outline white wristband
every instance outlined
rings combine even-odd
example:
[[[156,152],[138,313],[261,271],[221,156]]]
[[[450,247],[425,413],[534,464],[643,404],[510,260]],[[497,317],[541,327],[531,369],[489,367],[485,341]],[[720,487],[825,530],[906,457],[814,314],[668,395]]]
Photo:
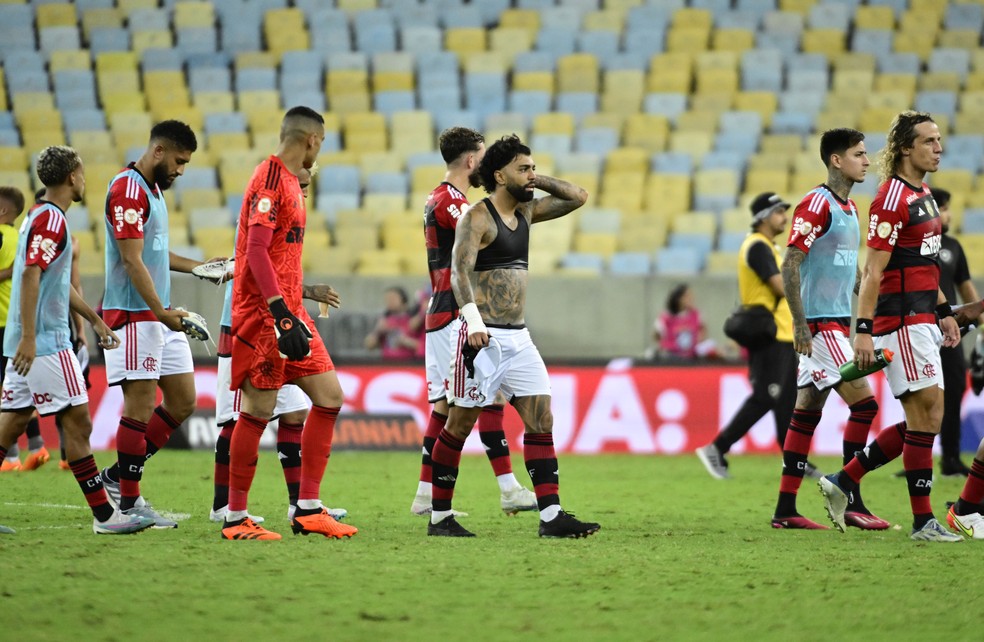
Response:
[[[487,334],[487,329],[481,316],[476,304],[471,301],[460,308],[460,315],[464,320],[468,327],[468,336],[481,332]]]

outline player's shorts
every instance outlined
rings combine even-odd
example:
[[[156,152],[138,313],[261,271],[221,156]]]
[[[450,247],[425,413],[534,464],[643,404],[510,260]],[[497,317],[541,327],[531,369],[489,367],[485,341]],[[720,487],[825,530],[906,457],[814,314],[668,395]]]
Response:
[[[895,354],[892,361],[884,370],[892,393],[897,399],[907,392],[915,391],[935,385],[944,388],[940,352],[944,337],[937,324],[927,324],[906,325],[887,335],[873,337],[874,349],[889,349]]]
[[[2,407],[4,411],[24,410],[33,407],[43,416],[58,413],[71,406],[78,406],[88,403],[88,397],[81,368],[75,355],[69,348],[57,353],[36,357],[26,377],[19,375],[14,368],[12,360],[8,360],[8,364],[2,388]]]
[[[241,397],[241,391],[237,390],[233,391],[229,389],[231,377],[231,357],[219,357],[217,368],[216,413],[216,423],[220,425],[238,419],[240,411]],[[278,391],[276,406],[272,416],[275,418],[282,415],[301,410],[310,410],[311,403],[307,396],[298,386],[287,384]]]
[[[469,364],[463,351],[467,344],[467,325],[459,318],[450,323],[453,361],[450,365],[448,399],[449,404],[461,407],[475,407],[487,405],[500,390],[509,401],[517,397],[536,396],[549,396],[551,392],[549,377],[544,363],[526,328],[489,328],[490,345],[479,351]]]
[[[116,331],[120,339],[120,346],[113,350],[105,350],[104,355],[108,385],[118,385],[124,381],[139,380],[155,380],[167,376],[194,372],[191,350],[185,334],[171,330],[158,321],[134,321],[126,324]]]
[[[441,328],[425,333],[425,368],[428,397],[428,402],[432,404],[446,397],[447,393],[449,372],[452,356],[452,336],[453,336],[450,323]]]
[[[302,377],[320,374],[333,370],[334,366],[314,323],[305,310],[295,315],[307,325],[313,335],[310,341],[311,352],[301,360],[291,361],[281,356],[277,343],[272,317],[267,313],[248,316],[247,321],[236,328],[232,346],[232,362],[230,386],[234,389],[240,389],[247,378],[255,388],[263,390],[280,390],[285,384]]]
[[[842,364],[853,361],[854,353],[848,336],[844,331],[833,329],[821,329],[812,336],[812,354],[808,356],[800,354],[797,378],[797,388],[804,388],[812,385],[821,391],[837,386],[841,381],[839,369]]]

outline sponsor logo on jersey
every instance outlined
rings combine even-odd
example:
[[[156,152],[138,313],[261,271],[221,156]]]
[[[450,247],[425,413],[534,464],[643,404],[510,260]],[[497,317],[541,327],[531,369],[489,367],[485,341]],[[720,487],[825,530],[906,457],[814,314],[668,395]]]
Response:
[[[116,232],[121,232],[125,225],[136,225],[139,232],[143,231],[144,208],[125,208],[120,205],[114,206],[114,219]]]
[[[921,240],[920,254],[924,256],[934,256],[938,255],[941,247],[941,235],[937,234],[933,234]]]
[[[305,232],[305,227],[295,226],[289,229],[285,238],[286,243],[303,243]]]

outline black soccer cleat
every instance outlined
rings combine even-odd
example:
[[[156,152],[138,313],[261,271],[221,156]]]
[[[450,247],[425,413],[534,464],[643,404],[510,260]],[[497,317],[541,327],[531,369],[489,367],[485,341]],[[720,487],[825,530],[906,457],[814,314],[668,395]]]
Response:
[[[455,537],[475,537],[475,534],[462,527],[455,519],[452,514],[436,524],[428,522],[427,536]]]
[[[548,522],[540,521],[539,532],[539,537],[562,538],[585,538],[595,533],[600,530],[601,526],[597,523],[583,522],[575,518],[573,514],[566,512],[562,510],[554,519]]]

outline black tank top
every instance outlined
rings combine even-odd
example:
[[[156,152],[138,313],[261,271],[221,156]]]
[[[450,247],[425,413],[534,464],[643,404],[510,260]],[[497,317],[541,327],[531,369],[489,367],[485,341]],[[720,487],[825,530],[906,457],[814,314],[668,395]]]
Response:
[[[491,244],[478,252],[474,271],[487,271],[495,269],[509,269],[528,270],[529,232],[529,224],[525,218],[520,212],[516,211],[517,228],[513,231],[504,223],[489,198],[484,198],[484,202],[497,227],[497,236]]]

